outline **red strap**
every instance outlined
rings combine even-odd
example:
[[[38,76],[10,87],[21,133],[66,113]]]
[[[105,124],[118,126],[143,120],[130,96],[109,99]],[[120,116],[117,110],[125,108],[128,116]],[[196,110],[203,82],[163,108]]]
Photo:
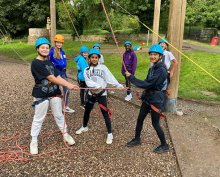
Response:
[[[167,97],[170,96],[170,90],[168,89],[167,88],[166,93]]]
[[[109,118],[111,119],[112,118],[112,114],[111,110],[104,106],[105,105],[99,104],[98,104],[100,108],[108,112]]]
[[[160,110],[156,107],[154,105],[150,104],[151,108],[151,109],[160,114],[160,118],[166,118],[166,115],[165,114],[160,111],[162,110]]]

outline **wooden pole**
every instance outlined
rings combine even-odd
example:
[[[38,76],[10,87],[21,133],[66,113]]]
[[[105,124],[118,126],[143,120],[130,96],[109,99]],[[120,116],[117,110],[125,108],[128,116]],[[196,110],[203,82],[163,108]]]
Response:
[[[170,0],[169,22],[168,29],[168,41],[179,50],[182,51],[182,47],[184,30],[185,15],[186,7],[186,0]],[[167,102],[166,106],[166,110],[168,111],[175,112],[176,110],[177,102],[178,90],[179,82],[179,78],[181,62],[181,54],[169,45],[169,50],[173,53],[178,62],[178,66],[176,70],[175,70],[169,87],[170,91],[170,95]]]
[[[155,0],[154,13],[153,29],[154,32],[158,34],[159,32],[159,26],[160,18],[160,14],[161,0]],[[154,34],[153,33],[152,40],[152,44],[154,44],[158,42],[158,36]]]
[[[56,11],[55,4],[55,0],[50,0],[50,12],[51,26],[51,31],[50,35],[51,45],[54,45],[54,40],[53,42],[54,37],[56,34]]]

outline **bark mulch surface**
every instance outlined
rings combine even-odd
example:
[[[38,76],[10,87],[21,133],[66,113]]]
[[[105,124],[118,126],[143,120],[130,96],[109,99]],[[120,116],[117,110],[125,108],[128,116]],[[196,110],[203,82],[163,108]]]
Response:
[[[168,176],[201,177],[217,177],[220,173],[220,136],[219,129],[220,105],[216,103],[198,102],[178,99],[178,108],[184,112],[184,116],[178,116],[171,113],[167,113],[167,119],[161,121],[171,148],[170,152],[160,155],[152,153],[152,149],[158,145],[159,141],[151,125],[151,122],[148,115],[145,121],[142,133],[142,145],[134,148],[127,148],[126,143],[133,138],[135,125],[139,109],[140,102],[135,95],[131,102],[124,102],[125,91],[115,91],[115,93],[110,93],[109,102],[109,107],[113,112],[112,126],[113,130],[114,140],[112,145],[105,144],[106,136],[106,130],[102,116],[97,105],[91,114],[91,118],[89,124],[89,131],[80,135],[75,135],[75,131],[82,125],[83,110],[79,106],[79,91],[71,91],[69,106],[75,109],[76,113],[70,114],[66,114],[66,119],[69,131],[76,141],[76,145],[68,147],[63,143],[62,136],[59,132],[54,120],[49,111],[42,128],[41,134],[39,137],[39,155],[35,156],[31,156],[29,152],[30,130],[34,111],[31,107],[32,101],[31,91],[34,83],[30,71],[30,66],[19,63],[12,63],[5,57],[3,62],[0,56],[0,90],[0,115],[1,120],[0,133],[0,176],[151,176],[155,177]]]
[[[79,106],[79,91],[71,91],[69,107],[76,109],[76,113],[70,114],[66,114],[66,119],[70,135],[71,134],[77,143],[71,147],[67,147],[64,143],[53,118],[49,111],[42,128],[42,131],[39,137],[39,155],[33,157],[29,153],[30,131],[34,111],[31,106],[33,100],[31,94],[34,83],[31,74],[29,65],[25,65],[18,63],[7,62],[0,60],[0,90],[0,113],[1,117],[0,136],[0,176],[161,176],[180,176],[179,168],[177,164],[176,157],[169,138],[166,123],[162,121],[171,149],[168,153],[160,155],[153,153],[152,149],[158,145],[159,141],[152,127],[148,117],[144,125],[144,129],[142,133],[142,145],[134,148],[127,148],[126,143],[133,138],[136,119],[139,109],[135,106],[129,105],[126,101],[121,101],[112,97],[109,98],[109,107],[113,112],[113,116],[112,123],[114,139],[113,144],[109,145],[105,143],[107,133],[104,121],[97,105],[91,114],[91,118],[89,124],[89,131],[80,135],[75,135],[75,131],[82,125],[83,110]],[[121,91],[121,98],[125,94]]]

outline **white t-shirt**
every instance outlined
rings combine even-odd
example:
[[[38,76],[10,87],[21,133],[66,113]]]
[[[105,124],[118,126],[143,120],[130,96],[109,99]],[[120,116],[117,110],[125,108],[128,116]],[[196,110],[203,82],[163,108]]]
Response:
[[[102,63],[103,65],[104,61],[104,58],[102,54],[101,53],[101,57],[99,59],[99,64]]]
[[[115,78],[113,75],[105,65],[98,64],[98,65],[94,67],[92,66],[91,65],[89,70],[88,67],[84,70],[84,74],[86,85],[91,88],[106,88],[108,83],[116,87],[120,87],[121,85]],[[106,90],[102,95],[107,95],[107,94]],[[96,91],[98,92],[102,91],[100,90],[102,89],[98,90]],[[89,90],[89,94],[91,95],[91,93]]]
[[[173,54],[172,53],[172,52],[165,50],[164,53],[164,58],[165,56],[164,63],[166,65],[167,69],[169,69],[171,65],[172,60],[176,59],[175,58]],[[163,62],[163,59],[162,60]]]

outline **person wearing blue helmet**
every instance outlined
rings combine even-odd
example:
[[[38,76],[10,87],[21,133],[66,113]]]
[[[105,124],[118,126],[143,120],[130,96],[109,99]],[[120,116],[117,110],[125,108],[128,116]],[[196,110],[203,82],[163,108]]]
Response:
[[[64,141],[71,145],[75,144],[74,140],[67,132],[67,128],[62,110],[62,99],[61,92],[59,88],[59,85],[67,87],[69,89],[76,89],[80,88],[76,85],[74,85],[62,78],[58,73],[55,67],[48,59],[49,52],[50,48],[50,42],[45,38],[38,38],[35,45],[38,55],[31,63],[31,72],[35,82],[35,84],[33,88],[32,95],[34,99],[33,107],[35,111],[32,124],[31,131],[31,135],[32,139],[30,145],[30,154],[38,154],[38,136],[41,130],[41,128],[47,113],[49,105],[51,106],[52,113],[59,128],[63,135]]]
[[[64,40],[64,36],[60,34],[56,34],[54,38],[54,44],[55,44],[50,50],[49,55],[49,59],[54,65],[57,70],[59,75],[64,79],[68,81],[67,74],[66,75],[67,60],[66,55],[62,47],[63,47]],[[67,87],[63,87],[64,97],[65,102],[65,106],[63,110],[64,112],[73,113],[76,111],[68,106],[69,100],[69,91]]]
[[[88,66],[88,62],[87,61],[89,49],[85,46],[82,46],[80,49],[80,54],[74,58],[74,61],[78,64],[76,65],[78,73],[77,74],[77,80],[80,87],[81,88],[85,88],[87,87],[85,81],[84,75],[83,75],[85,68],[89,67]],[[85,106],[85,93],[86,93],[84,89],[81,89],[80,92],[80,100],[81,104],[80,106],[83,110]]]
[[[94,43],[93,46],[93,48],[98,49],[100,51],[101,47],[101,44],[97,43]],[[104,58],[102,54],[100,53],[100,57],[101,56],[99,60],[99,64],[104,64]]]
[[[126,101],[130,101],[132,99],[131,86],[130,81],[126,78],[125,73],[126,69],[127,70],[133,75],[135,75],[135,73],[137,65],[137,57],[133,49],[132,48],[132,43],[129,41],[125,41],[124,43],[125,51],[123,55],[123,60],[124,64],[122,64],[121,71],[122,74],[125,78],[125,83],[127,88],[128,86],[127,93],[127,94],[125,98]],[[125,68],[124,66],[125,63]]]
[[[135,136],[132,140],[127,143],[127,146],[130,147],[136,146],[141,144],[141,132],[143,127],[143,123],[148,113],[152,114],[151,115],[152,126],[153,126],[159,138],[161,144],[152,151],[158,153],[163,153],[169,151],[169,145],[167,144],[163,130],[160,125],[160,121],[161,111],[163,110],[164,102],[166,97],[167,79],[167,70],[165,64],[161,61],[163,57],[163,48],[159,44],[155,44],[150,47],[148,52],[150,60],[152,64],[151,68],[149,69],[147,77],[144,81],[135,78],[135,76],[128,72],[125,72],[126,75],[131,82],[131,83],[140,88],[144,89],[141,97],[142,103],[139,114],[137,120],[135,132]]]
[[[166,65],[168,73],[168,82],[170,82],[170,80],[173,76],[174,70],[177,68],[178,62],[177,60],[172,53],[173,52],[168,51],[168,46],[169,46],[168,42],[166,38],[162,38],[164,39],[159,40],[158,44],[161,45],[164,50],[164,55],[162,61]]]
[[[118,88],[123,88],[123,87],[115,78],[106,66],[98,63],[99,59],[101,55],[99,50],[92,48],[89,52],[90,66],[88,67],[84,70],[84,74],[86,85],[90,88],[88,93],[87,98],[84,115],[83,119],[83,123],[82,127],[77,130],[75,134],[80,134],[88,131],[88,123],[90,116],[90,114],[92,110],[95,103],[98,102],[99,106],[104,118],[107,129],[108,134],[107,135],[106,143],[108,144],[112,144],[113,139],[111,123],[111,120],[109,116],[110,111],[107,107],[107,89],[106,91],[107,84],[110,84]]]

